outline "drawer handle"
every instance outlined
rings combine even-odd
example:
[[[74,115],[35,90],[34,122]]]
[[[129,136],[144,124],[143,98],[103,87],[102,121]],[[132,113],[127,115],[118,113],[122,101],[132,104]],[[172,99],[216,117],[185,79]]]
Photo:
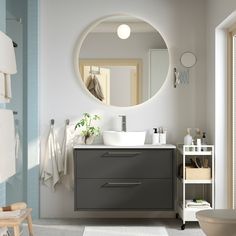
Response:
[[[124,182],[126,183],[118,182],[107,182],[109,183],[104,183],[106,184],[102,185],[102,187],[109,188],[113,188],[128,187],[133,187],[138,186],[142,184],[141,182]]]
[[[130,157],[134,157],[140,154],[140,152],[106,152],[106,153],[102,155],[102,157],[106,157],[119,158]]]

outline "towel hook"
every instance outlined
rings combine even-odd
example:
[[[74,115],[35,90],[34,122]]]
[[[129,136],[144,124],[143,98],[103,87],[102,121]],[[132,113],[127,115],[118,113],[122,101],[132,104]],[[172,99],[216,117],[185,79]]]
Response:
[[[69,125],[70,121],[68,118],[66,121],[66,125]]]
[[[51,125],[54,125],[55,124],[55,120],[53,119],[51,119]]]
[[[100,75],[101,74],[100,67],[101,66],[90,66],[90,71],[88,72],[92,75]]]

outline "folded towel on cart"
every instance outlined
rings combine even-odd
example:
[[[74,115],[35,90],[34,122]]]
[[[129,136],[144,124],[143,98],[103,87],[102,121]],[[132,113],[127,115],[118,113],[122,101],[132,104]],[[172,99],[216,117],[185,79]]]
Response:
[[[209,204],[208,202],[204,200],[198,201],[197,202],[192,200],[186,200],[185,204],[186,206],[186,208],[208,208],[212,207],[210,206],[210,202]]]

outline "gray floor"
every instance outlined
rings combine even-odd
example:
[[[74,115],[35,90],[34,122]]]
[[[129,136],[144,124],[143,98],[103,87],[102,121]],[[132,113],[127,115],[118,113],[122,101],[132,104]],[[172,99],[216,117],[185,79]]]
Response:
[[[181,224],[181,220],[171,219],[150,219],[146,220],[142,219],[134,220],[126,219],[128,220],[113,219],[91,220],[80,219],[62,220],[43,219],[34,221],[34,226],[33,224],[35,236],[83,236],[84,226],[95,226],[99,225],[106,226],[106,225],[110,226],[114,225],[129,226],[165,226],[167,230],[169,236],[206,236],[199,227],[198,223],[194,222],[187,223],[185,231],[180,229]],[[26,224],[23,227],[23,236],[27,236],[28,234]]]

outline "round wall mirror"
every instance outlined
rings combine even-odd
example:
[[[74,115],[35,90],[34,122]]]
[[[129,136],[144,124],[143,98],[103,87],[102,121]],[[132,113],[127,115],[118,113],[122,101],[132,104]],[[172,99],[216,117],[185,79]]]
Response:
[[[164,39],[156,29],[148,23],[140,19],[129,16],[113,16],[105,19],[89,29],[87,35],[84,37],[76,59],[76,69],[82,81],[83,87],[93,96],[99,101],[105,104],[124,107],[136,105],[145,102],[159,91],[166,79],[169,67],[169,53]]]
[[[181,63],[184,67],[189,68],[193,67],[196,64],[197,60],[195,55],[191,52],[187,52],[183,53],[180,59],[181,61]]]

